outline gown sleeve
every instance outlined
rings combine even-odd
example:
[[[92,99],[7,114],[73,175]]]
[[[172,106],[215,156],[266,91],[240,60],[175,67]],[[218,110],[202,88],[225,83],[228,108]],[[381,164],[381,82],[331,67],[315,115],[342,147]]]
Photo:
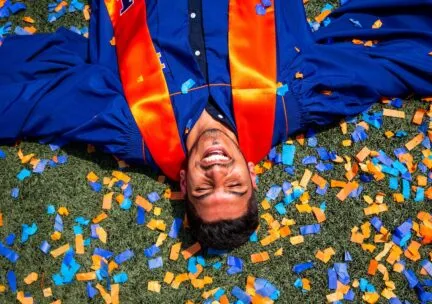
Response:
[[[331,23],[312,34],[313,42],[305,46],[292,67],[303,75],[303,79],[295,79],[292,84],[293,90],[300,104],[301,127],[304,129],[314,125],[325,125],[347,116],[357,115],[368,108],[382,97],[407,97],[413,94],[420,97],[432,96],[432,7],[432,0],[352,0],[329,15]]]
[[[98,21],[100,11],[96,9],[92,15],[90,41],[68,30],[61,28],[55,33],[7,37],[0,49],[0,143],[11,143],[19,139],[29,139],[38,140],[44,143],[53,143],[61,145],[71,142],[79,142],[93,144],[105,152],[111,153],[119,158],[132,163],[143,163],[143,141],[123,94],[121,83],[117,72],[115,52],[109,41],[102,48],[103,25]]]

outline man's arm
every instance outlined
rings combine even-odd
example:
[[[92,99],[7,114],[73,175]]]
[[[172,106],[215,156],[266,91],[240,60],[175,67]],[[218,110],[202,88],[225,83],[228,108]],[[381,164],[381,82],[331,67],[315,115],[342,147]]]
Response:
[[[11,143],[18,139],[34,139],[61,145],[70,142],[90,143],[127,161],[143,162],[142,140],[124,97],[120,81],[117,73],[105,65],[89,63],[88,44],[87,39],[63,29],[55,33],[30,36],[16,36],[7,38],[0,48],[0,143]]]

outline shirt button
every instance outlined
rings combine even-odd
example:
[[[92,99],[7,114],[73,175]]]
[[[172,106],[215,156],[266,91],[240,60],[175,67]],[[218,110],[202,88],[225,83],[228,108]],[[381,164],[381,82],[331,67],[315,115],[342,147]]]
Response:
[[[201,52],[198,50],[195,51],[195,56],[200,56]]]
[[[223,119],[225,117],[221,114],[219,114],[217,115],[219,119]]]
[[[196,14],[197,13],[193,12],[190,14],[190,18],[195,19],[196,18]]]

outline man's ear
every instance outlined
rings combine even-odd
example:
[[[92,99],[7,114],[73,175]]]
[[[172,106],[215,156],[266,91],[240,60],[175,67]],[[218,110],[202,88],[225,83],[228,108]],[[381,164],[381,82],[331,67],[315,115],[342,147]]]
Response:
[[[183,194],[184,195],[186,195],[187,191],[187,183],[186,172],[183,168],[181,171],[180,169],[180,187]]]
[[[252,162],[248,162],[248,167],[250,175],[250,176],[252,183],[254,189],[257,189],[256,180],[256,174],[254,170],[255,164]]]

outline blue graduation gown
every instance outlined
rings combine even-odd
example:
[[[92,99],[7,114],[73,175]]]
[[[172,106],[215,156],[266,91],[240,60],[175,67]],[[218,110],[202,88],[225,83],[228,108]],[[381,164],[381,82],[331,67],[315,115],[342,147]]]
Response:
[[[294,134],[309,128],[328,124],[344,117],[358,114],[383,97],[405,97],[412,93],[423,96],[432,96],[432,22],[432,0],[352,0],[330,15],[331,23],[313,34],[309,29],[301,0],[275,0],[277,48],[277,80],[288,85],[289,89],[283,100],[278,97],[275,115],[273,145],[277,144]],[[19,138],[37,139],[47,143],[89,142],[130,163],[154,165],[151,156],[144,143],[124,97],[117,69],[115,48],[108,43],[114,35],[103,1],[93,1],[89,40],[62,28],[55,33],[8,37],[0,48],[0,143],[12,142]],[[195,79],[198,85],[206,84],[188,44],[188,24],[187,1],[147,0],[147,17],[153,42],[158,48],[167,67],[164,71],[169,90],[178,90],[183,82],[190,78]],[[205,37],[209,82],[230,83],[229,68],[227,62],[228,0],[214,1],[203,0],[203,29]],[[180,95],[173,103],[180,136],[195,123],[211,95],[225,115],[234,123],[230,90],[225,87],[217,87],[207,90],[198,90],[193,94]],[[374,47],[353,44],[352,39],[379,41]],[[372,24],[379,19],[383,22],[381,29],[372,29]],[[304,75],[303,79],[295,79],[298,71]],[[331,95],[322,93],[331,90]]]

